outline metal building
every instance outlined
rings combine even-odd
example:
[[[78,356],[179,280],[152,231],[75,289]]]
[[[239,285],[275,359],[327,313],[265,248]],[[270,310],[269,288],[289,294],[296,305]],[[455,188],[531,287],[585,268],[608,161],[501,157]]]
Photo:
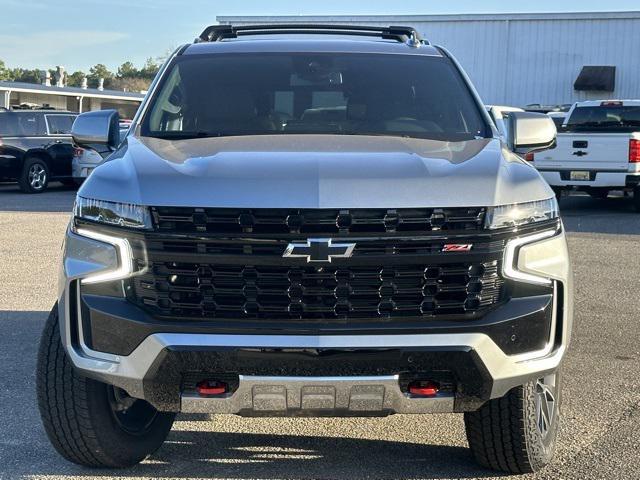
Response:
[[[92,110],[115,109],[119,111],[121,118],[133,118],[144,97],[141,93],[70,87],[62,87],[29,83],[0,81],[0,107],[9,108],[26,104],[76,112],[83,112]]]
[[[432,43],[443,46],[452,52],[467,71],[486,103],[519,106],[531,104],[561,104],[590,99],[617,98],[640,98],[640,12],[520,14],[419,15],[333,16],[217,16],[218,23],[240,25],[263,23],[353,23],[375,25],[412,25]]]

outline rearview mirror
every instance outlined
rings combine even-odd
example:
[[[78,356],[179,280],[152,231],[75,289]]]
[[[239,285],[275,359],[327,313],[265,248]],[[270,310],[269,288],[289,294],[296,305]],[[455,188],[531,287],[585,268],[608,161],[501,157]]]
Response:
[[[548,116],[544,114],[525,112],[510,112],[507,119],[508,125],[508,141],[510,149],[516,153],[521,154],[525,154],[554,148],[556,144],[557,131],[553,120]]]
[[[72,136],[75,143],[81,147],[89,147],[97,145],[103,145],[115,150],[119,143],[119,115],[117,110],[101,110],[84,113],[76,118],[72,127]]]

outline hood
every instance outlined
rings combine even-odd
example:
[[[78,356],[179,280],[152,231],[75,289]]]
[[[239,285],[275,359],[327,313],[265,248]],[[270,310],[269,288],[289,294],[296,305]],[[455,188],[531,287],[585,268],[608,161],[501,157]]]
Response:
[[[498,139],[483,139],[461,142],[454,142],[373,136],[296,135],[209,138],[175,141],[129,136],[123,147],[92,173],[79,192],[81,196],[105,200],[153,206],[264,208],[387,208],[489,206],[545,199],[554,195],[534,168],[507,150]]]

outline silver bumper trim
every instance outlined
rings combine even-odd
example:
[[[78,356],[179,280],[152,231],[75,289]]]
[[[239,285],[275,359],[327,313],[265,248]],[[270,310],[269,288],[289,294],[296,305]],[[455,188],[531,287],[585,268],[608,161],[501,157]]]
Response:
[[[180,411],[194,413],[239,414],[250,416],[270,415],[295,416],[323,415],[327,416],[362,415],[381,415],[397,413],[409,414],[430,413],[446,413],[454,410],[454,398],[452,394],[440,394],[433,398],[419,398],[411,397],[400,390],[399,376],[334,377],[284,377],[240,376],[238,389],[230,396],[204,398],[194,394],[182,395]]]
[[[110,359],[91,357],[73,348],[67,349],[73,363],[87,375],[125,389],[133,396],[144,399],[143,380],[155,361],[165,348],[203,349],[221,347],[256,348],[346,348],[423,348],[456,349],[465,348],[476,352],[494,381],[490,398],[500,398],[511,388],[554,371],[560,365],[566,347],[561,346],[550,353],[537,358],[506,355],[487,335],[477,333],[463,334],[403,335],[329,335],[325,336],[273,335],[227,335],[159,333],[148,336],[129,356],[114,356]]]

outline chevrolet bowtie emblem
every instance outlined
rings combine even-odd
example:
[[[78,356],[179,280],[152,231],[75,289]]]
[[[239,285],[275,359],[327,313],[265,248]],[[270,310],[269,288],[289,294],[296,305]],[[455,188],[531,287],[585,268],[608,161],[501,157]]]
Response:
[[[354,243],[333,243],[332,239],[318,238],[320,239],[308,239],[306,243],[301,243],[293,242],[288,245],[282,257],[301,258],[306,258],[308,262],[321,262],[330,263],[333,258],[342,258],[351,257],[356,244]]]

